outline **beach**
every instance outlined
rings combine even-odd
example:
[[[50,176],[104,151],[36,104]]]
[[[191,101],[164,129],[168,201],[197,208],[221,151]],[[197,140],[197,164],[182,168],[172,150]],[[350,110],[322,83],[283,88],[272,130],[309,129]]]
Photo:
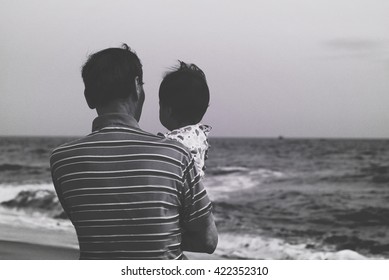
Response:
[[[78,257],[78,251],[74,249],[66,248],[62,247],[50,246],[39,244],[35,244],[19,242],[9,241],[0,241],[0,260],[76,260]]]
[[[77,241],[75,235],[69,231],[40,228],[34,228],[26,226],[14,226],[6,224],[1,224],[0,241],[0,259],[7,260],[57,260],[67,260],[78,259]]]

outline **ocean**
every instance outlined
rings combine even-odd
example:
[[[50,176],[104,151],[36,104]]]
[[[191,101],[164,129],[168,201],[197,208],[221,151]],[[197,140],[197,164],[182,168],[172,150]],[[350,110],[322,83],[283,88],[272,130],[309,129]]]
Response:
[[[389,258],[389,140],[323,139],[211,138],[209,156],[204,182],[208,193],[213,201],[218,230],[229,238],[228,243],[230,247],[237,246],[230,257],[246,259],[258,259],[256,247],[265,245],[279,251],[274,258],[288,259],[303,258],[311,258],[315,252],[338,252],[344,250],[351,250],[369,258]],[[49,157],[52,149],[73,139],[60,137],[0,137],[0,223],[25,224],[47,227],[72,227],[63,214],[52,185],[49,164]]]

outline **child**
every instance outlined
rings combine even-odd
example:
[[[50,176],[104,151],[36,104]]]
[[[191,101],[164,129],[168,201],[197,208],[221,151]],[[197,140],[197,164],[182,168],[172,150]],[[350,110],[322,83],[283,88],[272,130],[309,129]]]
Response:
[[[194,158],[200,176],[204,176],[204,172],[205,168],[204,163],[206,159],[209,146],[207,137],[212,127],[200,123],[209,105],[209,90],[207,84],[205,75],[202,70],[193,64],[188,64],[181,61],[179,67],[168,73],[164,77],[159,89],[160,119],[163,126],[167,128],[171,132],[164,134],[165,137],[179,141],[190,150]]]

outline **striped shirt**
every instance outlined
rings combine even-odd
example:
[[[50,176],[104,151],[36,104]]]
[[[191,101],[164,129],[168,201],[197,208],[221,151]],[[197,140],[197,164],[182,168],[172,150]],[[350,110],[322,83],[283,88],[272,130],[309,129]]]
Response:
[[[54,150],[50,159],[53,182],[60,201],[76,230],[80,248],[80,259],[183,259],[181,247],[182,232],[187,228],[199,225],[211,212],[211,203],[204,188],[189,151],[181,143],[142,131],[133,117],[120,114],[108,114],[96,118],[93,123],[93,132],[86,137],[61,146]]]

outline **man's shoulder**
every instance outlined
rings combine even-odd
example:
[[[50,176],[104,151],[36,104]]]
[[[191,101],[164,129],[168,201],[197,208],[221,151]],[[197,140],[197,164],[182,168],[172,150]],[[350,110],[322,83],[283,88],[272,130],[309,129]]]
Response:
[[[57,153],[55,152],[60,151],[73,146],[83,143],[87,137],[90,135],[86,136],[85,136],[74,139],[66,142],[60,145],[52,150],[52,154]]]
[[[181,152],[183,156],[185,156],[189,161],[191,158],[191,152],[189,148],[186,145],[179,141],[165,136],[161,136],[159,142],[167,147],[176,149],[176,150]]]
[[[72,149],[72,147],[75,147],[75,149],[78,145],[83,143],[87,136],[84,136],[64,143],[53,149],[50,156],[50,161],[52,165],[53,161],[57,160],[62,158],[66,151]]]
[[[66,155],[68,151],[73,153],[80,148],[85,147],[92,148],[97,147],[122,146],[124,147],[128,145],[139,145],[139,151],[146,147],[157,147],[162,154],[164,150],[175,150],[178,156],[186,158],[190,161],[191,154],[190,150],[184,145],[178,141],[169,139],[161,135],[157,135],[141,130],[136,130],[124,128],[107,128],[92,133],[88,135],[63,144],[53,150],[51,157],[60,158]]]

